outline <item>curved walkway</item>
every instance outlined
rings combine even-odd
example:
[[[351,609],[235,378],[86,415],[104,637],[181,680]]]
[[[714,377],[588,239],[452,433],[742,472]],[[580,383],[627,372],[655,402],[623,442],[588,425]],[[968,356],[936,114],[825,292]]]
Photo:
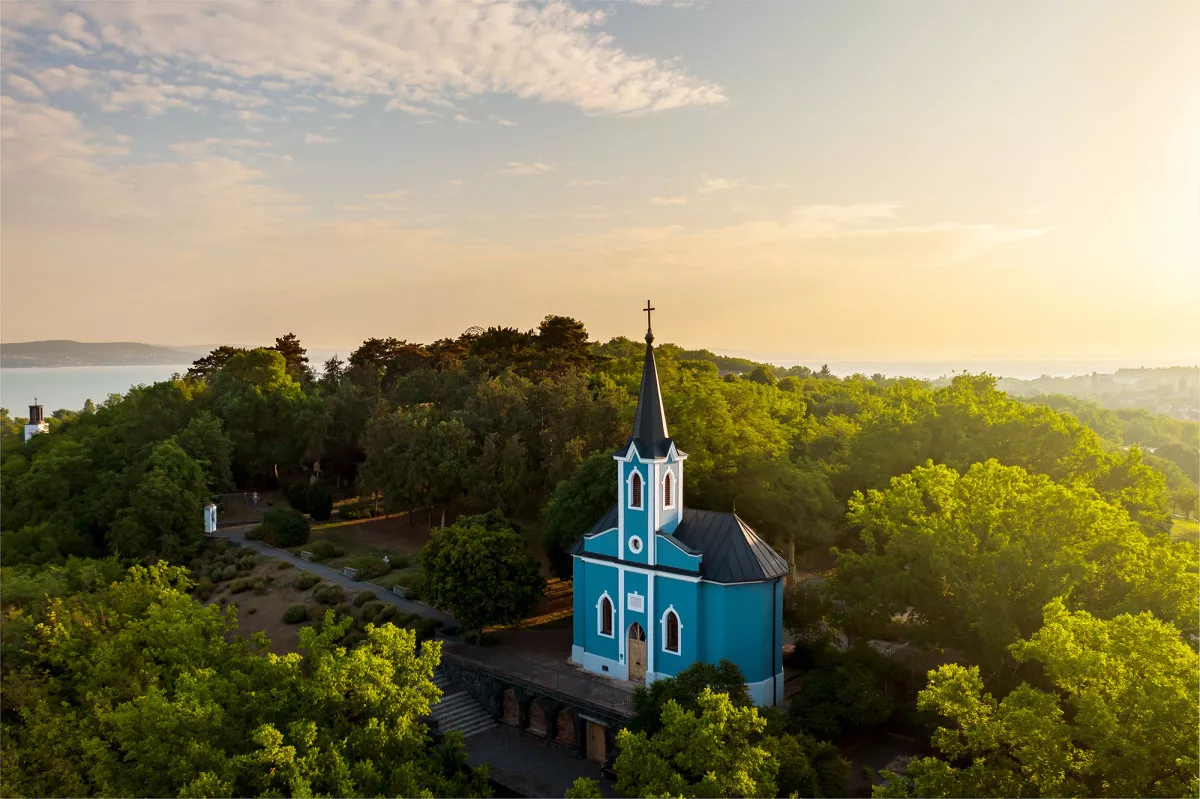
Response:
[[[244,534],[256,524],[220,529],[208,536],[214,538],[222,538],[250,548],[262,554],[275,559],[286,561],[294,566],[355,592],[366,590],[374,591],[380,600],[393,605],[402,611],[423,617],[441,620],[448,627],[457,627],[458,623],[455,618],[423,603],[403,598],[389,590],[368,582],[359,581],[348,577],[341,572],[317,562],[310,562],[285,550],[280,549],[260,541],[247,539]]]

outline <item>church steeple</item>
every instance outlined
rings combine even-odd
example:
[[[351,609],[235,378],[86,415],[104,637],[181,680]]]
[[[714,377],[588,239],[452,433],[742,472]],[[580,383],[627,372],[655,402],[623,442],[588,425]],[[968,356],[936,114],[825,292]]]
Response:
[[[647,345],[636,414],[630,442],[635,444],[641,457],[657,459],[667,456],[672,442],[669,436],[662,401],[653,348],[654,338],[650,321],[650,312],[654,310],[648,301],[646,310],[648,317],[648,328],[645,338]]]

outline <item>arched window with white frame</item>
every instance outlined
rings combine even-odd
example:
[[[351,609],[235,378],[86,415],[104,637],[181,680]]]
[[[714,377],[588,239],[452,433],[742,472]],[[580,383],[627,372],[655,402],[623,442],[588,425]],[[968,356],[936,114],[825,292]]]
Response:
[[[681,638],[682,624],[672,605],[665,611],[662,618],[662,642],[663,651],[674,654],[681,654]]]
[[[598,622],[598,629],[599,635],[611,638],[614,636],[613,631],[613,623],[614,607],[612,601],[606,591],[600,598],[597,604]]]
[[[640,472],[635,470],[632,474],[629,481],[629,509],[641,510],[643,506],[642,498],[643,492],[643,484]]]
[[[671,471],[668,469],[665,473],[663,480],[663,505],[664,509],[673,509],[675,506],[674,494],[675,496],[674,485],[674,479]]]

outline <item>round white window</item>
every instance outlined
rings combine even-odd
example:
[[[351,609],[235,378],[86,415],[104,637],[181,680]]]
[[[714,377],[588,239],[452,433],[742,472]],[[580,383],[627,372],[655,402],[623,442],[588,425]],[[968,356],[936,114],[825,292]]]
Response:
[[[638,536],[634,536],[629,539],[629,546],[631,551],[635,554],[639,553],[642,549],[642,541]]]

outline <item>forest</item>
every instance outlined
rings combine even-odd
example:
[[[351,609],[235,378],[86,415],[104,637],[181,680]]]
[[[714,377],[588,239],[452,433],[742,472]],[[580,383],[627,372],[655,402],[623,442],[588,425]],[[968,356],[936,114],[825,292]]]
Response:
[[[689,455],[685,501],[691,508],[735,510],[793,565],[785,622],[800,640],[792,661],[808,671],[786,719],[747,707],[714,676],[649,699],[649,718],[623,735],[618,787],[627,796],[838,795],[826,743],[854,732],[900,722],[929,741],[929,754],[876,781],[877,796],[1194,796],[1197,791],[1197,548],[1186,522],[1200,514],[1200,424],[1064,396],[1011,397],[988,374],[958,374],[946,386],[880,376],[835,378],[827,369],[779,368],[664,344],[655,348],[670,434]],[[21,420],[0,413],[0,544],[3,554],[4,795],[483,795],[487,780],[465,765],[461,742],[434,743],[410,723],[427,712],[437,645],[390,625],[369,628],[354,648],[336,646],[347,630],[332,619],[304,635],[302,654],[270,655],[262,642],[230,638],[230,611],[197,602],[186,566],[204,547],[200,506],[215,494],[319,483],[340,501],[358,496],[363,513],[417,512],[450,531],[460,517],[494,511],[535,534],[555,574],[570,578],[568,548],[615,500],[611,456],[631,428],[645,344],[621,338],[595,343],[578,320],[550,315],[534,330],[492,327],[425,344],[378,337],[316,369],[291,333],[259,349],[217,348],[174,379],[52,415],[49,433],[21,442]],[[887,689],[897,669],[865,644],[894,643],[934,658],[903,697]],[[681,765],[700,739],[731,759],[716,782]],[[348,673],[366,675],[377,690],[360,694],[336,690]],[[406,719],[398,730],[371,722],[384,717]]]

